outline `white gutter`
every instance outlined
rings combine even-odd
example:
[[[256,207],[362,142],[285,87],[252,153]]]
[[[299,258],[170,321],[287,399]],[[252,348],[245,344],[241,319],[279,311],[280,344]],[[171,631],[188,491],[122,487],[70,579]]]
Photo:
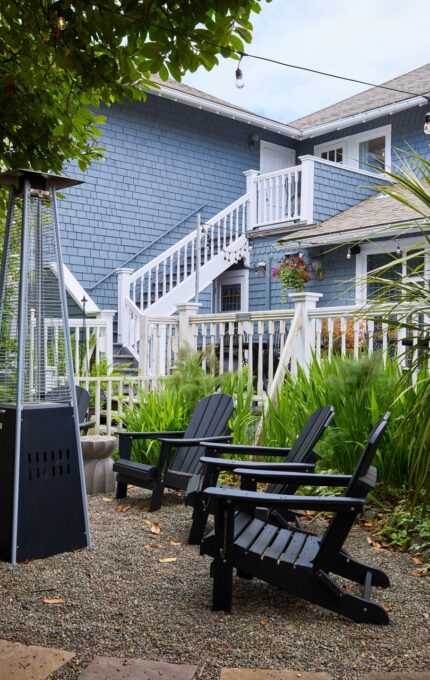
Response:
[[[187,105],[251,125],[285,136],[295,139],[301,139],[301,131],[288,125],[251,113],[200,97],[160,84],[158,88],[148,91],[149,94],[156,95]]]
[[[418,96],[374,109],[351,116],[311,127],[304,130],[300,130],[300,139],[306,139],[311,138],[349,127],[353,125],[367,122],[385,115],[392,115],[398,112],[417,106],[422,106],[427,103],[427,99],[423,96]]]
[[[392,115],[406,109],[425,105],[428,101],[425,96],[414,97],[339,119],[305,129],[301,129],[255,114],[231,107],[227,105],[184,92],[163,84],[156,83],[157,89],[150,90],[149,94],[155,95],[235,120],[259,127],[293,139],[303,140],[326,134],[333,131],[344,129],[353,125],[367,122],[385,115]]]
[[[341,232],[335,232],[312,237],[311,235],[294,240],[280,239],[275,246],[276,250],[290,251],[294,252],[299,248],[310,248],[325,245],[356,242],[354,243],[360,243],[369,239],[369,237],[380,238],[386,236],[402,237],[405,234],[419,230],[421,228],[419,224],[414,225],[412,221],[408,221],[403,224],[400,223],[389,225],[376,226]]]

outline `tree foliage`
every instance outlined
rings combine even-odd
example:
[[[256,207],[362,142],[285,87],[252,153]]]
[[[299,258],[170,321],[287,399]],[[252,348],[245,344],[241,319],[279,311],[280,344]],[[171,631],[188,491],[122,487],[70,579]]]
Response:
[[[142,100],[150,86],[150,80],[156,73],[163,81],[172,78],[179,81],[188,70],[192,72],[202,65],[209,70],[217,63],[220,56],[232,56],[232,50],[243,51],[245,43],[250,42],[252,26],[249,20],[251,13],[260,11],[262,0],[61,0],[2,0],[0,7],[0,162],[3,167],[31,167],[35,169],[60,171],[65,161],[76,158],[82,170],[103,153],[99,145],[99,126],[105,118],[97,114],[97,107],[129,99]]]

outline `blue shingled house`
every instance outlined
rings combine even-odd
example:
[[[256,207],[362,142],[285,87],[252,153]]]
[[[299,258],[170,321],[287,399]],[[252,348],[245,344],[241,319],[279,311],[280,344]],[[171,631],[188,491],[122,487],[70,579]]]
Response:
[[[102,144],[106,149],[106,158],[82,175],[86,183],[70,190],[60,206],[64,254],[69,293],[79,307],[84,294],[87,299],[85,310],[93,315],[101,309],[117,310],[119,339],[137,358],[140,317],[174,316],[178,304],[193,301],[198,286],[202,314],[237,314],[285,308],[277,281],[269,273],[283,254],[303,252],[314,275],[306,290],[324,294],[317,306],[361,304],[368,293],[362,277],[393,252],[412,246],[417,236],[413,228],[400,234],[389,226],[414,219],[411,211],[380,195],[377,186],[384,182],[384,170],[391,167],[397,150],[411,147],[429,158],[429,137],[422,132],[430,87],[430,64],[385,83],[393,89],[417,93],[413,96],[396,91],[374,88],[287,124],[267,119],[182,84],[167,81],[149,95],[146,103],[126,103],[106,110],[107,122],[102,131]]]

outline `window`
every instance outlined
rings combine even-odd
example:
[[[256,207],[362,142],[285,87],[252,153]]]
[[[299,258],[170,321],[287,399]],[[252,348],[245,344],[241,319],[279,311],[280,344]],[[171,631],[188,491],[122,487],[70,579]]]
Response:
[[[339,148],[334,148],[329,150],[323,151],[321,154],[321,158],[334,162],[338,163],[342,163],[343,161],[343,147],[337,147]]]
[[[381,170],[385,169],[385,136],[381,136],[364,141],[359,143],[359,168],[366,170],[374,170],[376,165]]]
[[[220,311],[223,312],[241,311],[241,283],[235,283],[233,284],[221,285],[221,307]]]
[[[400,293],[396,286],[387,290],[387,284],[377,281],[369,280],[367,288],[367,295],[369,300],[377,299],[383,295],[390,300],[395,300],[399,298]],[[367,257],[367,273],[373,272],[374,270],[389,264],[399,258],[394,251],[391,253],[382,253],[372,254]],[[389,267],[384,271],[375,273],[373,277],[384,279],[387,281],[394,281],[400,277],[402,273],[402,264],[398,263]],[[370,274],[370,279],[372,278],[372,274]]]
[[[314,146],[314,155],[331,162],[340,163],[356,168],[372,172],[377,172],[377,168],[383,170],[390,167],[391,159],[391,125],[387,125],[364,132],[335,140]]]

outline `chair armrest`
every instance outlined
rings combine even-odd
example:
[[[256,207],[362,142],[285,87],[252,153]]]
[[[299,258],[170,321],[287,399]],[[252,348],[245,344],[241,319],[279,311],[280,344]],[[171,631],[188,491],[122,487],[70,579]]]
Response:
[[[214,467],[220,470],[235,470],[235,468],[255,470],[265,470],[269,471],[278,470],[284,470],[287,472],[295,472],[299,473],[312,472],[316,465],[312,463],[277,463],[269,462],[241,461],[232,459],[216,458],[204,456],[199,461],[205,465]]]
[[[171,431],[167,432],[119,432],[119,442],[118,446],[119,452],[119,457],[126,460],[130,460],[133,440],[152,440],[159,439],[160,437],[171,438],[169,437],[181,438],[179,437],[185,433],[182,431]]]
[[[305,473],[300,472],[290,471],[262,470],[255,468],[255,470],[249,469],[249,466],[241,466],[233,470],[234,474],[240,475],[242,477],[252,478],[252,481],[257,483],[262,482],[284,483],[295,482],[309,486],[324,486],[335,487],[340,486],[345,487],[350,483],[351,475],[337,475]]]
[[[364,511],[365,501],[362,499],[340,496],[342,497],[329,497],[285,495],[280,494],[264,493],[245,491],[222,487],[209,487],[202,492],[215,501],[222,502],[234,506],[238,506],[248,505],[256,507],[280,507],[305,510],[304,509],[328,512],[337,512],[337,511],[358,513]]]
[[[157,437],[157,441],[158,440],[173,447],[174,446],[186,445],[189,446],[204,446],[206,441],[231,441],[233,436],[227,435],[223,436],[214,437],[210,437],[207,439],[195,438],[183,439],[167,438]]]
[[[180,438],[184,433],[184,431],[180,431],[146,432],[119,432],[119,437],[128,437],[132,439],[142,440],[149,439],[159,439],[160,437],[167,438]]]
[[[90,420],[92,421],[87,421],[80,423],[79,424],[79,429],[83,431],[85,431],[96,425],[96,420]]]
[[[206,446],[205,455],[218,457],[221,455],[244,455],[261,456],[280,457],[284,458],[291,450],[291,448],[281,448],[258,446],[251,445],[223,444],[208,443]]]

